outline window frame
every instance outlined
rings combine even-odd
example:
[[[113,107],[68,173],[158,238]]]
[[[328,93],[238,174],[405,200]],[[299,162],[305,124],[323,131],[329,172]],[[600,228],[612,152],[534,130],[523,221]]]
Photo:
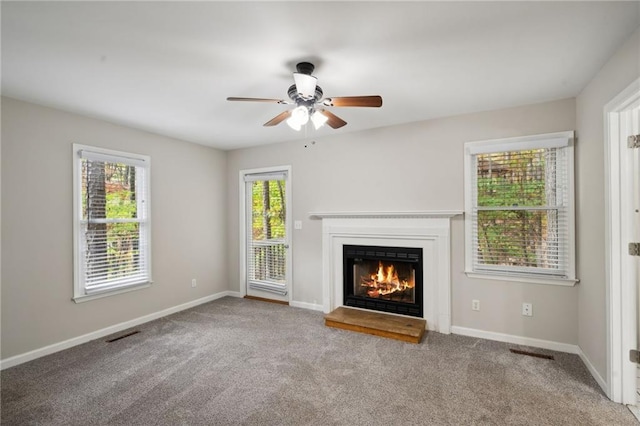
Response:
[[[466,142],[464,146],[464,156],[465,252],[465,274],[471,278],[476,278],[551,285],[572,286],[579,281],[576,277],[575,244],[575,187],[574,164],[574,144],[575,140],[574,131],[551,133],[489,140]],[[475,190],[473,186],[476,174],[474,156],[478,154],[495,153],[557,147],[563,143],[567,159],[567,176],[568,186],[567,190],[568,208],[568,235],[565,243],[567,247],[568,262],[564,277],[554,276],[544,272],[516,272],[509,268],[505,268],[498,265],[490,265],[486,268],[480,269],[475,268],[473,262],[473,255],[476,245],[473,237],[474,215],[473,195]]]
[[[146,155],[132,153],[74,143],[72,147],[73,163],[73,239],[74,261],[74,294],[72,300],[78,303],[150,287],[152,283],[151,246],[151,197],[150,190],[151,158]],[[142,242],[141,247],[147,248],[140,256],[144,257],[146,278],[142,280],[134,280],[117,284],[103,288],[87,290],[84,273],[85,263],[82,240],[84,236],[83,228],[82,195],[82,158],[81,154],[83,150],[89,152],[97,157],[102,158],[107,162],[119,163],[123,160],[129,160],[137,167],[144,168],[144,175],[140,182],[136,181],[136,188],[141,188],[136,194],[144,194],[144,204],[139,200],[142,206],[142,217],[136,222],[145,224],[140,233],[140,237]],[[137,180],[140,175],[136,175]]]

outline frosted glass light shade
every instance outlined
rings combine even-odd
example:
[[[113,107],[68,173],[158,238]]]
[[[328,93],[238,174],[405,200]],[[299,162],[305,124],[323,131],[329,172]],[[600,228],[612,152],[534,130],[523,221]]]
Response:
[[[328,119],[329,118],[320,111],[316,111],[311,116],[311,120],[316,130],[323,126],[327,121]]]
[[[286,122],[293,130],[300,131],[301,129],[301,125],[293,120],[290,118],[286,120]]]
[[[286,121],[289,126],[294,130],[299,131],[303,125],[305,125],[309,120],[309,112],[306,106],[300,106],[292,110],[291,115]]]
[[[297,91],[300,96],[305,99],[313,99],[315,96],[315,91],[317,82],[317,78],[313,76],[307,74],[297,73],[293,74]]]

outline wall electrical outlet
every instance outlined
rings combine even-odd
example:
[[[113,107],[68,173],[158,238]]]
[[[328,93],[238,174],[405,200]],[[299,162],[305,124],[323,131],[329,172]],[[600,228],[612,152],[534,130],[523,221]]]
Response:
[[[191,287],[194,288],[197,286],[197,282],[195,278],[191,280]]]
[[[475,311],[480,311],[480,301],[478,300],[472,300],[472,310]]]
[[[525,316],[533,316],[533,311],[532,304],[530,303],[523,303],[522,306],[522,315]]]
[[[302,229],[302,221],[297,220],[295,221],[294,222],[294,229],[298,230]]]

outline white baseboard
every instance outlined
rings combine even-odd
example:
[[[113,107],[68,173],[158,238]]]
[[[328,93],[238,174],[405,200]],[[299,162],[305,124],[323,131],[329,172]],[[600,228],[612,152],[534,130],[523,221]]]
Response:
[[[582,351],[580,350],[579,346],[558,342],[520,336],[506,334],[456,326],[451,326],[451,333],[467,336],[515,344],[540,348],[579,355]]]
[[[244,296],[240,292],[232,291],[224,291],[202,298],[198,299],[108,327],[93,332],[21,354],[0,361],[0,371],[50,354],[52,354],[114,333],[206,303],[228,296],[240,298]],[[581,359],[602,390],[608,395],[608,387],[605,380],[601,376],[579,346],[551,341],[480,330],[456,326],[451,326],[451,333],[472,337],[540,348],[575,354],[579,355]],[[318,311],[323,311],[323,305],[304,302],[291,301],[289,306]]]
[[[606,382],[598,372],[593,365],[581,348],[579,348],[580,350],[578,354],[585,365],[598,384],[606,395],[609,396],[609,388]]]
[[[224,291],[179,305],[108,327],[73,338],[5,359],[0,361],[0,371],[44,356],[45,356],[115,333],[138,325],[182,311],[226,296],[239,297],[239,293],[231,291]]]
[[[323,305],[316,304],[304,302],[294,301],[290,301],[289,304],[290,306],[300,308],[312,310],[317,311],[323,311]]]
[[[579,346],[558,342],[493,332],[456,326],[451,326],[451,333],[456,334],[515,344],[545,349],[574,354],[578,355],[600,387],[609,396],[607,383],[598,372]]]

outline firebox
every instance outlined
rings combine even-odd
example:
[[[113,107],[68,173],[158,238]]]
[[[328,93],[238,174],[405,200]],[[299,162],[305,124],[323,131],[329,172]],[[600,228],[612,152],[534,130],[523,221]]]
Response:
[[[367,309],[407,315],[419,317],[423,317],[423,263],[422,248],[343,245],[343,273],[344,305]]]

